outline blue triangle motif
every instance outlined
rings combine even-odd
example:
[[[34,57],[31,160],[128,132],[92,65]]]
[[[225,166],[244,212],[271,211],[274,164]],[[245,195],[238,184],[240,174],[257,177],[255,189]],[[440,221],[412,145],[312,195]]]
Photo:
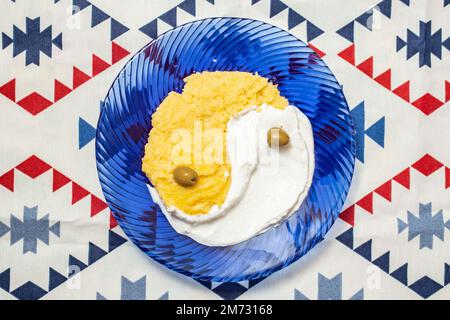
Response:
[[[224,299],[229,300],[233,300],[235,299],[247,291],[248,289],[236,282],[229,282],[227,283],[223,283],[213,289],[213,293],[214,292],[218,295]]]
[[[78,12],[83,10],[91,5],[91,4],[89,1],[85,0],[73,0],[72,3],[72,8],[73,6],[72,13],[73,14],[74,14]]]
[[[389,273],[389,269],[390,253],[388,250],[387,252],[376,259],[372,262],[375,265],[379,267],[379,268],[387,273]]]
[[[364,163],[364,158],[365,138],[364,134],[365,124],[365,106],[364,102],[362,102],[351,110],[351,115],[353,119],[355,131],[356,131],[355,139],[356,145],[356,158]]]
[[[70,274],[69,273],[69,277],[75,276],[74,275],[78,272],[83,270],[88,266],[76,258],[71,255],[69,255],[69,270],[72,271],[73,271],[73,267],[75,266],[79,269],[77,270],[76,270]]]
[[[450,51],[450,37],[449,37],[442,43],[442,47],[443,46],[448,50]]]
[[[186,0],[177,6],[181,9],[182,9],[193,16],[197,15],[196,14],[196,0]]]
[[[372,8],[359,16],[356,20],[358,22],[363,26],[369,30],[372,31],[373,21],[373,8]]]
[[[158,298],[158,300],[169,300],[169,292],[167,292],[165,293]]]
[[[423,277],[412,284],[408,287],[410,288],[417,293],[422,297],[426,299],[427,298],[439,290],[442,289],[443,286],[438,283],[430,278],[426,276]]]
[[[450,230],[450,220],[449,220],[445,223],[445,227],[449,230]]]
[[[305,21],[305,18],[295,11],[293,9],[289,8],[288,15],[288,28],[289,30],[295,27],[301,23]]]
[[[2,49],[4,49],[8,47],[13,41],[14,40],[7,35],[8,34],[2,33]]]
[[[6,234],[8,231],[9,233],[10,228],[6,225],[4,223],[0,222],[0,238]]]
[[[354,21],[352,21],[337,31],[338,34],[346,39],[351,42],[354,42]]]
[[[176,27],[177,21],[177,9],[176,7],[171,9],[159,17],[159,19],[160,19],[171,26],[172,27]]]
[[[363,288],[361,289],[354,294],[349,300],[364,300],[364,290]]]
[[[298,290],[296,288],[294,291],[294,299],[297,300],[303,300],[301,301],[311,300],[308,297]]]
[[[279,0],[270,0],[270,18],[274,17],[276,15],[287,8],[289,7],[281,1]]]
[[[408,282],[407,277],[408,264],[406,263],[400,267],[396,270],[391,273],[390,275],[405,285],[407,285]]]
[[[57,35],[52,41],[53,44],[61,50],[63,49],[62,38],[62,33],[61,33]]]
[[[449,266],[446,262],[444,268],[445,268],[444,275],[444,285],[446,285],[450,283],[450,264]]]
[[[114,232],[110,230],[109,231],[109,237],[108,252],[110,252],[112,251],[127,241],[127,240]]]
[[[91,18],[91,27],[94,27],[108,19],[110,16],[97,7],[93,5],[92,7]]]
[[[399,234],[403,231],[408,227],[408,224],[404,222],[404,221],[399,218],[397,218],[398,230],[398,234]]]
[[[354,241],[354,237],[353,228],[351,228],[349,229],[337,237],[336,236],[336,240],[337,240],[348,247],[353,250]]]
[[[7,292],[9,292],[10,288],[10,269],[8,269],[0,273],[0,288],[6,291]]]
[[[86,121],[80,117],[79,120],[79,149],[81,149],[94,139],[96,135],[96,129]]]
[[[319,28],[309,21],[308,20],[306,29],[307,33],[307,41],[309,42],[313,40],[322,34],[324,31]]]
[[[89,266],[103,257],[108,253],[91,242],[89,242],[88,261]]]
[[[141,27],[139,30],[146,35],[152,39],[156,39],[158,35],[157,20],[157,19],[150,21],[149,23]]]
[[[368,136],[379,145],[384,148],[385,128],[385,118],[383,117],[380,119],[365,131],[366,135]]]
[[[20,300],[37,300],[39,299],[47,293],[47,291],[46,291],[29,280],[28,282],[11,292],[11,294]]]
[[[379,3],[376,7],[382,14],[389,18],[391,18],[392,8],[392,0],[383,0],[383,1]]]
[[[49,228],[49,231],[56,235],[56,236],[60,237],[60,222],[58,221]]]
[[[116,20],[112,18],[111,17],[111,22],[110,37],[111,41],[112,41],[129,30],[129,28],[125,26]]]
[[[52,268],[49,268],[49,288],[48,290],[50,291],[57,287],[61,284],[65,282],[67,279],[67,278]]]
[[[406,46],[407,43],[399,37],[397,35],[396,44],[396,50],[397,52],[401,50],[402,48]]]
[[[372,252],[371,249],[372,239],[369,240],[358,247],[354,249],[354,251],[366,259],[370,261],[371,261]]]

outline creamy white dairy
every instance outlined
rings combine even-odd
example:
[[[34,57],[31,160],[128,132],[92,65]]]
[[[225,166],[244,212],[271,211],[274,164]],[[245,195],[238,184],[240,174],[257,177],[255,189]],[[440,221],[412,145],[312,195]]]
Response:
[[[209,213],[200,215],[189,215],[176,208],[166,208],[156,190],[149,185],[149,188],[153,201],[158,204],[172,226],[179,233],[184,234],[203,244],[210,246],[226,246],[239,243],[278,225],[298,209],[308,193],[314,173],[314,145],[311,125],[308,118],[296,107],[290,106],[282,110],[266,105],[248,108],[230,120],[227,126],[227,152],[231,167],[231,185],[223,205],[213,207]],[[269,146],[267,142],[267,131],[274,127],[282,127],[288,134],[290,138],[289,144],[278,149]]]

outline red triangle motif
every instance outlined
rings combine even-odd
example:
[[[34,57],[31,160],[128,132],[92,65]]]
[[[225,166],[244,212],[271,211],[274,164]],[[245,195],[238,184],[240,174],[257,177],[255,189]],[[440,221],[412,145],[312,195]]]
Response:
[[[87,196],[89,193],[88,191],[79,185],[74,182],[72,182],[72,204],[74,204],[76,203]]]
[[[34,116],[43,111],[49,107],[53,104],[53,102],[47,99],[38,93],[37,92],[33,92],[16,103]]]
[[[354,219],[355,211],[355,207],[356,206],[352,205],[340,213],[339,218],[343,220],[349,224],[353,226],[354,226]]]
[[[108,205],[102,200],[95,196],[96,195],[91,194],[91,217],[95,216],[97,214],[108,207]]]
[[[118,224],[113,215],[112,214],[111,212],[110,214],[110,229],[111,229],[115,228]]]
[[[388,70],[376,77],[374,80],[384,87],[388,89],[389,90],[391,90],[391,69],[388,69]]]
[[[446,167],[445,170],[445,187],[446,189],[450,187],[450,168]]]
[[[424,114],[429,115],[442,106],[444,103],[432,95],[428,93],[426,94],[415,101],[411,104],[423,112]]]
[[[92,76],[94,77],[102,72],[107,69],[110,65],[100,58],[94,54],[92,56]]]
[[[17,169],[33,179],[34,179],[47,171],[51,169],[51,166],[34,155],[25,160],[15,168]]]
[[[73,67],[73,89],[74,89],[78,87],[90,79],[90,76],[89,76],[77,68],[75,67]]]
[[[57,191],[58,190],[69,183],[71,180],[57,170],[53,169],[53,184],[52,188],[53,192]]]
[[[409,80],[394,90],[393,89],[393,93],[394,93],[405,101],[410,102],[410,84]]]
[[[426,153],[422,158],[412,165],[412,167],[423,174],[423,175],[428,176],[430,175],[442,167],[443,167],[443,164],[430,155]]]
[[[392,200],[392,183],[390,179],[389,181],[385,183],[376,189],[375,192],[387,200],[390,201]]]
[[[445,84],[445,102],[446,102],[450,101],[450,82],[446,81]]]
[[[125,49],[114,42],[112,42],[112,64],[114,64],[116,63],[131,53]]]
[[[373,214],[373,194],[372,192],[370,193],[358,201],[356,204],[370,213]]]
[[[71,92],[71,89],[62,83],[55,79],[54,84],[54,100],[55,102],[61,99]]]
[[[355,46],[353,43],[352,45],[339,53],[338,54],[341,58],[353,65],[355,65]]]
[[[373,57],[371,57],[369,58],[358,65],[357,68],[361,71],[367,75],[371,78],[373,77]]]
[[[14,169],[12,169],[1,176],[0,177],[0,185],[4,186],[4,187],[13,192],[14,192]]]
[[[406,169],[394,177],[393,180],[405,187],[405,188],[410,189],[410,168],[408,168]]]
[[[0,94],[4,95],[6,97],[14,102],[15,102],[16,96],[16,79],[14,79],[6,83],[0,87]]]
[[[310,43],[308,43],[308,46],[321,58],[325,56],[326,55],[325,52],[322,51]]]

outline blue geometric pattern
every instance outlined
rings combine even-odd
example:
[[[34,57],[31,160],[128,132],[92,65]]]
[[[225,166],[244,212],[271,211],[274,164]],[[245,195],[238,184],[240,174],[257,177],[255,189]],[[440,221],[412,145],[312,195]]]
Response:
[[[158,25],[162,22],[172,27],[177,26],[189,16],[195,19],[207,9],[212,17],[223,14],[219,6],[211,7],[220,1],[208,0],[179,0],[175,8],[164,5],[165,10],[160,10],[158,5],[153,8],[149,4],[148,18],[136,27],[134,23],[126,24],[134,18],[120,20],[120,15],[115,16],[114,10],[108,11],[109,3],[102,6],[101,1],[79,0],[52,0],[55,4],[55,12],[50,4],[45,9],[49,12],[32,14],[17,9],[24,1],[9,0],[4,8],[11,6],[11,15],[15,16],[6,29],[1,30],[1,44],[4,56],[3,65],[7,68],[10,63],[7,59],[15,62],[24,60],[28,70],[33,70],[38,65],[41,73],[51,63],[57,72],[60,66],[52,62],[61,61],[59,57],[81,54],[69,46],[69,32],[59,28],[64,26],[63,19],[61,24],[46,20],[46,16],[55,14],[60,8],[67,15],[66,6],[72,3],[74,15],[82,10],[83,28],[92,28],[91,32],[103,35],[104,40],[115,40],[128,32],[130,38],[134,36],[142,40],[138,33],[143,33],[154,40],[161,32]],[[412,12],[419,0],[378,0],[378,4],[364,12],[358,12],[353,20],[338,20],[343,22],[334,28],[343,42],[355,42],[356,59],[361,51],[367,52],[369,44],[361,39],[370,30],[377,32],[377,25],[373,23],[381,13],[383,21],[391,18],[394,24],[401,26],[404,21],[408,24],[396,29],[389,41],[389,47],[394,46],[391,56],[393,61],[374,61],[374,70],[373,79],[377,76],[381,66],[387,67],[386,62],[392,62],[392,82],[391,91],[403,83],[397,81],[407,74],[396,73],[396,62],[401,61],[402,65],[408,60],[407,64],[424,71],[440,73],[445,68],[439,68],[438,64],[443,65],[450,49],[449,24],[445,19],[435,18],[432,12],[426,12],[426,16]],[[0,289],[19,299],[39,299],[68,280],[80,271],[84,270],[107,255],[113,250],[124,243],[126,239],[111,230],[109,234],[107,244],[95,241],[86,243],[84,249],[84,255],[72,251],[66,254],[63,267],[48,264],[48,284],[38,285],[27,278],[17,287],[17,271],[12,260],[10,264],[0,266]],[[18,207],[19,211],[16,209],[4,211],[0,218],[0,241],[6,250],[18,251],[18,255],[26,259],[36,259],[47,250],[51,250],[56,241],[61,242],[57,237],[64,238],[68,233],[65,224],[61,226],[59,222],[52,220],[52,213],[42,212],[33,213],[34,208],[25,208],[22,217],[20,213],[22,207]],[[391,152],[397,152],[398,162],[405,160],[398,152],[403,150],[392,150],[393,144],[389,143],[398,137],[386,135],[386,123],[395,119],[408,120],[408,114],[392,101],[380,95],[380,101],[389,102],[389,111],[381,113],[373,113],[376,103],[372,106],[373,101],[365,90],[367,97],[356,94],[352,99],[365,100],[352,109],[352,116],[355,124],[356,146],[356,155],[361,163],[367,163],[364,167],[368,170],[372,165],[371,159],[380,155],[389,157]],[[450,238],[445,238],[445,228],[450,229],[450,220],[446,220],[445,204],[433,200],[434,209],[431,204],[414,202],[400,211],[401,215],[391,226],[398,228],[391,234],[393,241],[402,239],[410,250],[412,244],[418,254],[436,253],[447,244]],[[444,277],[422,276],[416,278],[413,261],[407,261],[395,265],[394,253],[388,246],[381,255],[374,252],[377,239],[369,239],[361,244],[353,240],[354,228],[350,229],[338,236],[337,240],[352,250],[347,253],[353,257],[359,256],[375,265],[405,286],[424,298],[428,298],[450,283],[450,264],[441,262],[434,267],[444,270]],[[284,0],[244,0],[248,7],[254,5],[249,12],[242,13],[237,6],[236,11],[225,12],[228,16],[244,14],[253,17],[253,10],[258,20],[263,13],[267,19],[273,19],[273,24],[280,24],[286,26],[288,30],[298,30],[298,33],[306,32],[305,42],[319,37],[318,45],[320,46],[320,36],[324,31],[314,24],[321,26],[321,15],[314,13],[307,3]],[[293,291],[295,299],[304,300],[316,298],[323,299],[363,299],[367,294],[379,296],[388,290],[389,283],[383,283],[383,289],[378,293],[360,290],[355,293],[346,290],[346,284],[353,280],[351,274],[341,273],[332,266],[333,271],[321,274],[307,268],[302,271],[313,275],[314,280],[313,286],[317,287],[317,294],[304,294],[308,288]],[[66,103],[73,104],[73,110],[79,110],[69,118],[65,126],[74,129],[67,143],[73,151],[84,149],[80,156],[92,155],[87,147],[95,138],[97,109],[92,108],[88,111],[88,104],[78,105],[68,99],[57,103],[64,107]],[[119,274],[116,280],[109,280],[117,285],[118,290],[115,296],[105,288],[93,288],[90,297],[100,299],[148,299],[151,291],[152,274],[144,272],[137,277],[127,274],[128,278],[118,269]],[[199,282],[223,299],[235,299],[264,279],[231,283]],[[17,102],[30,92],[24,92],[21,74],[13,73],[17,80],[17,93],[15,97]],[[410,97],[404,90],[402,98],[411,102],[423,94],[416,89],[420,83],[412,83]],[[444,14],[449,8],[450,0],[430,0]],[[131,139],[142,135],[142,128],[130,127],[128,132]],[[73,88],[70,77],[65,79],[61,73],[55,76],[68,87]],[[128,47],[127,36],[118,39],[120,46],[123,39],[128,51],[136,51],[137,47]],[[358,91],[351,81],[344,83],[349,93]],[[355,194],[361,191],[359,187],[365,185],[366,181],[359,180],[354,189]],[[345,0],[341,0],[342,9],[349,17],[351,9],[346,7]],[[434,95],[445,104],[449,102],[444,91],[442,95]],[[50,92],[42,91],[42,95],[53,101],[54,95]],[[66,62],[82,68],[77,60],[68,58]],[[83,42],[83,34],[74,32],[74,36]],[[158,299],[165,300],[170,297],[167,291]],[[101,274],[102,270],[94,269],[99,275],[106,278],[110,274]],[[105,48],[101,48],[97,53],[111,63],[102,53]],[[3,179],[0,183],[0,192],[4,191],[2,184],[7,185]],[[395,294],[400,298],[403,291],[401,287]],[[391,123],[402,130],[402,123]],[[132,3],[129,4],[130,16],[133,16]],[[379,147],[384,148],[385,143],[387,147],[381,155]],[[82,70],[90,76],[90,68]],[[373,174],[386,174],[382,170]],[[125,24],[134,26],[131,31]],[[380,48],[378,43],[373,43],[374,47]],[[415,81],[414,77],[403,80]],[[170,288],[171,294],[178,289]],[[70,265],[69,271],[65,270],[66,265]],[[338,68],[334,72],[345,72]],[[402,11],[405,17],[398,17]],[[432,79],[426,79],[435,86]],[[6,139],[11,138],[4,131]],[[4,23],[8,20],[4,13]],[[407,243],[406,239],[417,243]],[[74,163],[66,164],[70,168]],[[97,83],[92,85],[97,90]],[[89,162],[82,161],[82,166]],[[279,290],[276,285],[272,290]],[[420,141],[416,147],[421,148]],[[100,90],[107,90],[109,83],[105,88]],[[42,125],[50,125],[44,121]],[[90,177],[91,181],[98,177]],[[89,107],[96,104],[95,100]],[[21,182],[16,179],[16,185]],[[355,66],[360,63],[357,59]],[[303,6],[308,9],[302,11]],[[331,33],[329,39],[333,41]],[[335,45],[330,43],[329,48]],[[421,16],[422,21],[416,17]],[[291,282],[289,287],[293,290]],[[55,145],[55,150],[60,149]],[[373,58],[379,59],[379,55]],[[355,81],[360,80],[356,76]],[[0,99],[4,98],[0,93]]]
[[[135,281],[130,281],[127,277],[123,276],[121,278],[121,289],[120,300],[146,300],[146,292],[147,288],[146,281],[146,276],[144,276],[139,279]],[[98,292],[96,294],[96,300],[109,300],[105,296]],[[167,292],[157,299],[159,300],[169,300],[169,293]]]
[[[71,277],[75,276],[79,272],[90,266],[102,257],[111,252],[126,242],[127,240],[113,231],[109,229],[108,238],[108,250],[104,251],[91,242],[87,248],[88,252],[89,260],[87,264],[82,262],[70,254],[68,260],[68,270],[67,275],[63,275],[51,267],[49,267],[49,281],[48,288],[42,288],[30,281],[29,281],[10,292],[10,268],[0,272],[0,288],[11,294],[19,300],[36,300],[41,298],[46,294],[65,282]]]
[[[145,300],[146,294],[146,278],[145,276],[135,281],[131,281],[124,277],[121,278],[121,300]]]
[[[391,18],[392,6],[392,0],[384,0],[379,3],[362,14],[338,30],[337,33],[344,38],[351,42],[354,42],[354,31],[355,21],[361,25],[369,30],[372,30],[373,24],[373,20],[374,10],[376,10],[388,18]]]
[[[444,284],[441,284],[432,279],[427,276],[422,277],[413,283],[409,285],[408,276],[408,263],[404,264],[395,270],[390,270],[390,251],[388,251],[373,260],[372,253],[372,239],[369,240],[356,248],[354,246],[354,228],[352,227],[337,237],[335,239],[378,267],[392,277],[411,289],[422,297],[427,298],[441,289],[450,282],[450,269],[448,265],[444,263],[445,275]]]
[[[383,117],[378,120],[368,128],[366,130],[365,123],[365,105],[364,101],[363,101],[351,110],[351,115],[353,119],[356,133],[355,139],[356,141],[356,158],[364,164],[365,158],[365,137],[366,135],[379,145],[380,147],[384,148],[385,132],[385,117]]]
[[[233,300],[241,295],[257,284],[266,278],[260,278],[255,280],[236,282],[232,282],[222,283],[206,281],[197,281],[202,285],[211,290],[222,298],[228,300]]]
[[[398,232],[399,234],[408,227],[408,242],[419,236],[420,238],[420,249],[426,248],[433,249],[433,236],[435,236],[442,241],[444,241],[444,235],[445,227],[450,228],[450,219],[444,224],[443,213],[442,209],[434,215],[432,215],[432,203],[424,204],[419,203],[419,218],[408,210],[407,215],[407,223],[398,218]]]
[[[52,25],[41,31],[40,28],[40,17],[32,19],[27,17],[26,20],[26,31],[24,32],[18,27],[14,25],[13,28],[13,34],[12,38],[6,34],[2,32],[2,48],[6,49],[9,45],[13,44],[13,58],[25,51],[26,57],[26,65],[34,64],[38,66],[40,65],[40,51],[51,58],[52,56],[52,44],[62,50],[63,46],[62,41],[62,33],[60,33],[54,38],[52,38]]]
[[[397,37],[397,52],[406,46],[407,48],[407,60],[413,57],[417,54],[419,54],[419,68],[425,65],[431,68],[432,59],[431,58],[432,55],[440,59],[442,58],[442,47],[443,47],[450,51],[450,36],[442,43],[442,28],[433,33],[432,28],[432,21],[425,22],[420,20],[419,34],[418,35],[409,29],[407,31],[407,41],[403,40],[401,37]]]
[[[317,300],[342,300],[342,273],[337,274],[332,278],[328,278],[320,273],[318,273],[318,293]],[[362,288],[355,293],[355,294],[351,296],[349,300],[364,300],[364,289]],[[299,290],[295,289],[294,292],[294,300],[310,300],[307,296],[300,292]]]
[[[90,27],[93,28],[105,21],[109,19],[111,23],[110,28],[110,40],[112,41],[126,32],[130,29],[109,15],[93,4],[86,0],[72,0],[72,14],[75,14],[89,7],[92,7],[91,16],[91,23]]]
[[[196,6],[199,3],[194,0],[185,0],[177,6],[169,10],[142,26],[139,30],[150,38],[153,39],[157,38],[159,34],[158,27],[158,19],[166,23],[172,27],[177,27],[177,9],[180,9],[195,17],[196,13]],[[304,22],[306,22],[307,41],[309,42],[320,36],[324,31],[322,30],[310,21],[305,18],[293,9],[280,0],[270,0],[270,9],[269,18],[272,18],[284,11],[288,9],[288,30],[293,28]],[[265,0],[251,0],[251,4],[254,5],[261,1],[267,1]],[[212,4],[214,4],[214,1],[205,0]]]
[[[408,29],[406,41],[399,37],[397,37],[397,51],[400,51],[403,47],[407,46],[407,58],[408,60],[419,52],[419,66],[422,67],[424,65],[431,67],[431,54],[435,55],[437,58],[441,59],[441,45],[448,50],[450,50],[450,37],[447,37],[445,41],[442,42],[442,29],[437,30],[434,34],[432,31],[431,21],[426,22],[420,21],[420,26],[419,35],[416,34]],[[392,9],[392,2],[397,0],[384,0],[379,3],[365,12],[336,31],[342,37],[353,43],[354,39],[355,21],[369,30],[372,30],[373,24],[373,15],[375,10],[379,12],[386,17],[391,19]],[[398,0],[407,6],[410,6],[410,0]],[[450,0],[443,0],[443,6],[446,7]]]
[[[95,139],[96,132],[96,128],[80,117],[79,116],[78,133],[78,141],[79,149],[81,149],[85,146],[90,142]]]
[[[10,223],[10,228],[1,222],[0,223],[0,238],[9,231],[11,236],[11,245],[23,239],[23,254],[28,252],[37,253],[37,244],[39,240],[45,244],[49,245],[50,232],[59,237],[60,235],[60,222],[55,222],[51,227],[49,221],[49,213],[40,219],[37,219],[38,206],[30,208],[24,206],[23,221],[11,214]]]

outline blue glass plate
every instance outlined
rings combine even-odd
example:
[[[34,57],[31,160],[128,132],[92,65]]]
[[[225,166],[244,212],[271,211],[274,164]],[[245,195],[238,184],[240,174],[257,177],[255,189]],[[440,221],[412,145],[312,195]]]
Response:
[[[96,154],[99,177],[105,197],[117,221],[131,240],[149,256],[169,268],[199,280],[222,282],[250,280],[265,277],[297,260],[321,241],[338,216],[348,191],[353,173],[355,154],[354,130],[348,107],[340,86],[327,66],[307,45],[282,29],[256,20],[232,18],[211,18],[186,24],[167,32],[138,52],[126,65],[115,80],[104,101],[97,129]],[[170,91],[181,92],[184,84],[183,79],[191,73],[205,71],[248,71],[269,78],[279,89],[292,105],[299,107],[310,119],[314,131],[316,167],[313,182],[308,196],[299,210],[281,225],[240,244],[227,247],[206,247],[174,231],[159,208],[152,200],[146,185],[150,182],[141,170],[141,166],[144,149],[151,126],[151,115]]]

